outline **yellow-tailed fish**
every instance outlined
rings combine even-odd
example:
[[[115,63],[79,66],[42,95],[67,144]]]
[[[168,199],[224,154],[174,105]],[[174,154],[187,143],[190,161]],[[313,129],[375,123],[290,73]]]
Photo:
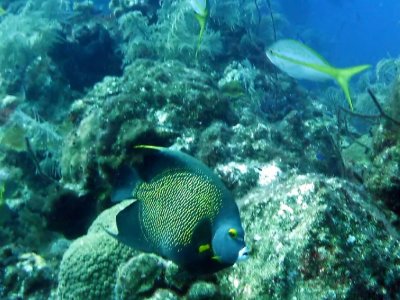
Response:
[[[353,76],[369,68],[371,65],[362,65],[346,68],[337,68],[331,65],[328,61],[315,51],[307,46],[297,41],[288,39],[284,39],[276,42],[266,50],[266,54],[270,61],[281,70],[290,76],[299,79],[303,79],[315,81],[336,80],[343,91],[350,107],[352,111],[353,109],[349,88],[349,82],[352,77]]]
[[[193,10],[194,10],[195,16],[200,26],[200,31],[199,33],[195,56],[197,58],[198,53],[203,37],[209,15],[209,1],[207,0],[189,0],[189,2]]]
[[[190,156],[181,152],[154,146],[143,145],[135,147],[135,151],[141,154],[141,162],[134,167],[140,180],[135,186],[132,195],[137,200],[120,212],[116,218],[118,234],[109,233],[127,245],[142,251],[155,253],[173,261],[189,271],[197,273],[212,273],[230,266],[247,257],[247,250],[244,240],[244,231],[242,227],[238,208],[231,194],[217,176],[201,162]]]

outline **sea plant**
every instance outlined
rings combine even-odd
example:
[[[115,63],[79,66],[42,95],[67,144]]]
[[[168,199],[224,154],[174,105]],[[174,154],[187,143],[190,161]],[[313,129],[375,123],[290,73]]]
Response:
[[[39,57],[46,56],[48,51],[58,38],[57,30],[59,29],[59,23],[54,19],[48,18],[46,10],[34,11],[29,7],[34,4],[29,0],[20,14],[6,14],[0,25],[0,40],[2,41],[0,45],[0,80],[3,93],[17,93],[24,89],[26,72],[27,68]],[[44,5],[53,1],[44,1],[42,7],[48,7]]]
[[[125,66],[139,58],[164,59],[178,59],[190,65],[194,63],[193,56],[201,50],[202,62],[213,58],[222,52],[222,40],[219,32],[211,29],[204,30],[199,34],[197,21],[193,17],[193,10],[188,2],[184,2],[169,0],[161,1],[161,5],[157,12],[157,17],[155,21],[142,13],[137,11],[128,12],[121,16],[118,21],[120,31],[123,41],[121,48],[124,58]]]

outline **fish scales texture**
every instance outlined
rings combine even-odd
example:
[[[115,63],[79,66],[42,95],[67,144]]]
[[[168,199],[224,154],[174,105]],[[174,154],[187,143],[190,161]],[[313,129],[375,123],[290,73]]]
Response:
[[[222,193],[200,170],[197,174],[183,170],[170,170],[156,177],[149,183],[144,182],[139,186],[136,196],[141,201],[140,210],[141,215],[140,217],[143,233],[148,242],[155,248],[166,247],[170,250],[187,246],[192,242],[192,235],[198,223],[205,218],[213,222],[222,205]]]
[[[142,152],[142,161],[135,166],[141,181],[133,191],[134,196],[137,200],[117,214],[118,235],[110,234],[122,242],[141,251],[155,253],[171,260],[188,271],[199,274],[216,272],[247,258],[248,252],[244,239],[244,231],[241,224],[239,210],[232,196],[218,177],[208,167],[198,160],[184,153],[165,148],[148,145],[141,145],[134,148]]]

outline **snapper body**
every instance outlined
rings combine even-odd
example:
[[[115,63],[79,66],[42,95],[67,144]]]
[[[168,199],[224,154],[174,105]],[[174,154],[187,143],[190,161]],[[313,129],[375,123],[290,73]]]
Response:
[[[346,68],[337,68],[331,65],[328,61],[315,51],[309,47],[297,41],[289,39],[284,39],[276,42],[269,47],[266,52],[266,55],[271,62],[282,71],[294,78],[315,81],[335,80],[342,89],[351,110],[353,110],[353,106],[349,88],[349,80],[355,75],[369,68],[371,65],[362,65]]]

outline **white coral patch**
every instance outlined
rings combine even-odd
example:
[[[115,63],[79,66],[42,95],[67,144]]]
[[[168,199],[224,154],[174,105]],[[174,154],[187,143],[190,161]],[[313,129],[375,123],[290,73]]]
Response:
[[[286,195],[290,196],[294,196],[296,197],[308,194],[311,192],[313,192],[315,187],[314,184],[315,183],[306,183],[301,185],[293,187],[293,189]]]
[[[304,183],[304,184],[297,186],[293,187],[291,191],[288,192],[288,197],[290,197],[291,196],[296,198],[296,203],[302,207],[304,210],[307,206],[306,202],[304,202],[304,198],[315,190],[315,186],[314,183]]]
[[[167,122],[168,117],[168,113],[164,111],[157,111],[155,114],[155,115],[157,119],[159,124],[161,125],[165,124],[166,120]]]
[[[291,215],[292,214],[294,213],[294,210],[289,206],[283,203],[281,203],[280,208],[278,212],[279,213],[277,214],[281,216],[286,214],[286,213]]]
[[[259,186],[264,186],[268,185],[277,179],[282,174],[282,170],[274,163],[271,163],[271,164],[263,166],[259,169],[258,170],[259,175],[258,182]]]
[[[225,175],[237,173],[244,174],[248,172],[248,168],[246,164],[234,162],[230,162],[226,165],[218,165],[217,168],[222,174],[227,174]]]

